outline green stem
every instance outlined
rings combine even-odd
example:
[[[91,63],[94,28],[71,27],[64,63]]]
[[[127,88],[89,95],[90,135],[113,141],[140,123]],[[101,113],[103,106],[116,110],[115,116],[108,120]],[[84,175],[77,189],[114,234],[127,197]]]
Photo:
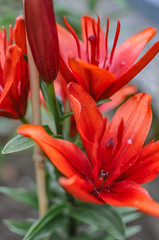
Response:
[[[54,84],[52,83],[46,83],[46,85],[48,96],[48,107],[50,112],[54,119],[56,128],[56,133],[58,134],[62,134],[62,131],[60,123],[60,118],[57,104],[55,92],[54,88]]]
[[[23,124],[29,124],[28,120],[24,117],[20,119]]]
[[[68,230],[69,232],[70,237],[72,237],[76,235],[76,229],[77,227],[75,219],[71,216],[69,216]],[[73,209],[76,205],[73,197],[73,196],[68,193],[66,193],[67,198],[70,203],[71,203]]]

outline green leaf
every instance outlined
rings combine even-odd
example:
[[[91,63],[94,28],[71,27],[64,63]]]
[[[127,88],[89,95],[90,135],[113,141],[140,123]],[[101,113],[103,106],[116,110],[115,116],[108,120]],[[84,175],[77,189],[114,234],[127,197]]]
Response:
[[[126,231],[126,235],[127,239],[129,237],[131,237],[136,234],[142,230],[142,227],[138,225],[135,226],[127,227]]]
[[[59,204],[54,204],[49,210],[46,214],[46,215],[41,218],[37,221],[31,226],[23,240],[31,240],[36,238],[40,231],[41,231],[45,229],[52,221],[53,219],[57,220],[55,218],[58,214],[62,213],[64,209],[68,208],[70,206],[66,203],[57,203]],[[61,222],[59,221],[55,221],[60,225],[61,225]]]
[[[115,210],[116,211],[121,215],[129,213],[136,212],[136,209],[132,207],[113,207]]]
[[[4,147],[2,151],[2,154],[8,154],[21,151],[28,149],[34,146],[35,146],[36,143],[31,139],[18,134],[18,135],[11,139]],[[44,128],[49,135],[55,138],[61,138],[61,135],[57,135],[53,134],[48,125],[43,125]]]
[[[99,106],[104,103],[106,103],[112,101],[111,99],[105,99],[101,100],[96,103],[97,105],[98,106]]]
[[[105,231],[110,235],[114,237],[115,239],[119,239],[123,240],[125,236],[125,226],[119,214],[115,211],[113,207],[112,207],[107,204],[107,205],[86,204],[82,204],[79,206],[75,207],[71,210],[71,214],[74,218],[93,226],[97,227],[100,230]]]
[[[28,63],[28,56],[25,54],[23,54],[23,56],[26,62]]]
[[[56,232],[59,228],[61,233],[62,232],[62,228],[64,228],[64,226],[68,226],[65,224],[67,224],[66,217],[59,215],[60,216],[56,216],[56,218],[51,221],[50,222],[44,229],[40,230],[34,239],[35,240],[41,240],[49,238],[52,234],[56,235],[55,231]],[[10,220],[6,219],[8,220],[3,220],[4,224],[9,228],[9,230],[19,235],[24,236],[26,235],[28,231],[35,222],[37,220],[33,219],[27,219],[26,221],[22,220]]]
[[[64,107],[62,99],[59,95],[56,94],[56,98],[58,106],[59,114],[61,117],[64,113]]]
[[[132,222],[133,221],[141,217],[143,215],[139,212],[132,212],[134,213],[123,215],[125,216],[122,216],[123,221],[126,223]]]
[[[37,194],[35,192],[26,190],[22,188],[20,189],[11,188],[7,187],[0,187],[0,192],[12,198],[28,205],[34,208],[38,209],[38,205]]]
[[[28,221],[24,221],[20,220],[21,221],[15,220],[7,220],[9,219],[5,220],[7,219],[3,220],[4,223],[10,230],[11,231],[19,235],[20,235],[24,236],[27,232],[33,223],[33,220]]]
[[[44,98],[45,102],[48,108],[49,102],[49,100],[47,90],[46,84],[40,77],[40,88]]]
[[[72,113],[74,112],[70,111],[66,113],[60,117],[60,122],[64,121],[66,118],[74,114]]]
[[[7,154],[21,151],[27,149],[31,148],[31,147],[35,146],[35,142],[31,139],[18,134],[18,135],[11,139],[4,147],[2,151],[2,154]]]

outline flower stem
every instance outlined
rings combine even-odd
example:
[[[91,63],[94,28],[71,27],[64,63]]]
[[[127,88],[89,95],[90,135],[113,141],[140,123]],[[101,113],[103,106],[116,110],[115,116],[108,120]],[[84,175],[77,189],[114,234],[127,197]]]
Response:
[[[35,166],[35,170],[36,178],[38,193],[39,211],[39,215],[42,216],[47,212],[48,208],[48,202],[46,188],[46,181],[45,162],[45,158],[43,153],[39,146],[36,145],[34,148],[33,158]],[[40,92],[39,81],[39,74],[36,68],[32,55],[29,45],[27,40],[28,63],[29,69],[30,85],[31,91],[32,111],[32,123],[36,125],[41,125],[41,118],[40,101],[40,97],[39,90]]]
[[[23,124],[28,124],[29,123],[27,119],[24,117],[20,119]]]
[[[53,83],[46,83],[46,85],[48,96],[48,107],[50,112],[54,119],[56,128],[56,133],[58,134],[62,134],[62,126],[60,124],[60,119],[57,103],[55,92],[54,85]]]
[[[76,235],[76,227],[77,227],[75,219],[71,216],[69,216],[69,220],[68,229],[70,237],[72,237]],[[76,205],[73,197],[73,196],[68,193],[66,193],[67,198],[70,203],[71,203],[73,209]]]

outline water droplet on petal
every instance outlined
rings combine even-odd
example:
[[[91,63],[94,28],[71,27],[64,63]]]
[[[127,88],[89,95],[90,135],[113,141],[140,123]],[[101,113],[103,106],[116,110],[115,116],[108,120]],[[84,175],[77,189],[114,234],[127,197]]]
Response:
[[[126,65],[126,63],[127,62],[123,61],[120,63],[120,67],[122,67]]]
[[[127,142],[127,144],[131,145],[132,144],[132,140],[130,139],[128,139]]]
[[[82,107],[87,107],[84,105],[82,105]]]

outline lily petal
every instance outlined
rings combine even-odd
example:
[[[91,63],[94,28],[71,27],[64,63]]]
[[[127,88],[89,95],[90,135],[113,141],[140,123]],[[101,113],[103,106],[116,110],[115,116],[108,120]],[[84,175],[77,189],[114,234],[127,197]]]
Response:
[[[75,175],[71,178],[67,179],[63,177],[60,177],[58,181],[61,186],[67,191],[74,196],[80,200],[83,201],[91,203],[94,203],[103,204],[103,201],[92,195],[88,192],[94,191],[94,186],[90,183],[87,181],[82,179]]]
[[[51,161],[58,169],[61,172],[66,176],[71,178],[74,174],[80,176],[86,176],[90,179],[92,178],[91,171],[92,173],[91,167],[89,161],[83,151],[74,144],[70,142],[63,140],[59,139],[55,139],[49,136],[42,126],[41,128],[41,126],[30,125],[27,124],[22,126],[18,129],[18,133],[22,135],[33,139],[41,148],[46,154]]]
[[[4,69],[3,82],[4,80],[3,85],[4,83],[5,87],[3,91],[1,96],[0,97],[0,104],[1,104],[3,100],[6,96],[10,88],[13,83],[15,75],[17,62],[18,62],[21,56],[22,52],[22,51],[18,46],[14,45],[13,45],[8,48],[8,52],[6,58]]]
[[[137,182],[139,184],[143,184],[147,182],[151,181],[156,178],[159,173],[159,142],[155,142],[157,143],[152,143],[145,146],[142,150],[139,156],[134,165],[125,172],[120,176],[120,179],[123,179]]]
[[[96,104],[89,94],[78,84],[74,83],[70,83],[68,86],[68,96],[72,110],[73,111],[77,127],[78,130],[85,148],[87,154],[91,160],[94,168],[98,167],[98,161],[97,156],[98,148],[106,126],[105,120],[104,120],[97,107]]]
[[[144,56],[131,67],[115,81],[110,88],[106,89],[108,90],[103,93],[103,96],[107,96],[108,97],[115,93],[118,90],[126,84],[131,80],[147,65],[156,55],[159,51],[159,41],[153,45],[145,54]]]
[[[155,34],[156,33],[156,29],[151,27],[149,27],[144,30],[138,33],[130,38],[118,47],[115,51],[115,52],[112,63],[109,69],[110,72],[113,73],[116,78],[118,78],[126,71],[131,67],[138,57],[145,46],[151,39]]]
[[[23,51],[23,54],[27,54],[26,44],[26,40],[25,25],[24,19],[22,15],[20,15],[20,16],[16,18],[16,20],[14,30],[14,38],[15,44],[19,46]]]
[[[109,88],[109,86],[116,81],[115,77],[109,72],[104,69],[98,67],[92,64],[87,63],[79,59],[75,58],[69,57],[68,62],[69,66],[73,72],[77,82],[81,84],[87,92],[89,92],[92,97],[96,100],[98,100],[105,90]],[[100,82],[99,80],[100,78]]]
[[[111,186],[108,192],[102,192],[101,197],[102,200],[109,204],[116,206],[123,206],[134,207],[145,213],[158,217],[159,217],[159,203],[155,202],[150,196],[146,190],[137,184],[133,182],[129,181],[124,181],[113,184],[112,186]]]
[[[108,170],[111,177],[110,177],[109,181],[114,181],[120,174],[133,165],[135,158],[134,158],[132,163],[132,157],[138,153],[141,149],[148,133],[150,126],[152,118],[152,114],[150,105],[151,97],[147,94],[142,93],[136,95],[132,97],[118,109],[110,123],[104,137],[102,141],[103,151],[104,151],[106,143],[113,139],[114,144],[113,148],[112,159],[109,165]],[[122,131],[121,136],[118,136],[118,130],[120,127],[121,122],[123,122],[123,127]]]
[[[98,109],[103,113],[105,113],[115,108],[125,101],[125,99],[131,95],[133,95],[137,92],[137,88],[133,85],[129,85],[125,86],[119,90],[114,94],[112,95],[110,99],[112,100],[109,102],[107,102],[99,106]]]
[[[60,54],[59,61],[59,71],[63,78],[65,79],[66,83],[73,82],[75,82],[75,80],[71,70],[70,69],[61,56]]]
[[[77,58],[78,54],[78,51],[75,39],[73,38],[72,34],[70,34],[68,30],[67,30],[63,27],[57,24],[57,30],[59,39],[60,53],[66,64],[68,60],[68,57],[70,53],[76,56]],[[81,49],[81,54],[83,58],[85,54],[85,47],[83,43],[79,40],[80,47]]]

